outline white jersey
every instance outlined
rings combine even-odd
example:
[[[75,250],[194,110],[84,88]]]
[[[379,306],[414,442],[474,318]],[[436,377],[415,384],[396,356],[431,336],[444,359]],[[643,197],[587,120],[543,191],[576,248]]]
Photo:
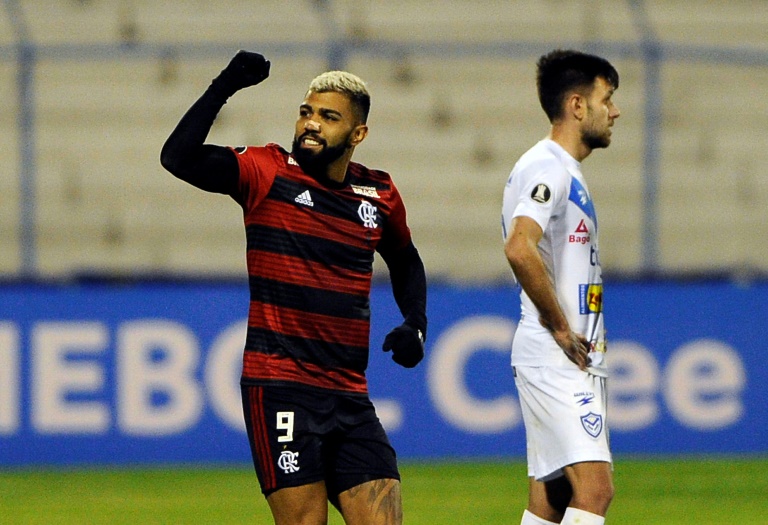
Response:
[[[503,197],[502,218],[503,235],[506,240],[513,217],[524,216],[533,219],[542,227],[543,235],[538,247],[560,304],[572,330],[585,336],[592,345],[590,373],[606,377],[607,371],[604,360],[605,336],[603,321],[603,289],[597,235],[597,219],[592,200],[578,162],[554,141],[546,139],[539,142],[522,156],[513,169],[506,184]],[[521,319],[513,342],[512,366],[575,366],[557,344],[549,331],[540,324],[538,311],[526,293],[521,290]]]

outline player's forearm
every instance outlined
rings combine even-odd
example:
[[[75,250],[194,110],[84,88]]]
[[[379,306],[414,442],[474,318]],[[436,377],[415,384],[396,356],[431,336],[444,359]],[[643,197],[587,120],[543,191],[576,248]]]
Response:
[[[424,266],[416,247],[410,242],[407,247],[392,254],[381,253],[390,271],[390,278],[392,285],[393,295],[404,318],[404,322],[410,326],[421,331],[423,337],[426,337],[427,326],[426,305],[426,292],[427,286]]]
[[[508,261],[520,285],[538,310],[541,322],[552,332],[562,332],[570,330],[568,322],[558,301],[554,287],[549,277],[543,260],[536,247],[526,244],[515,246],[508,246],[506,252]]]
[[[203,144],[218,113],[227,100],[239,90],[260,83],[269,76],[270,63],[261,54],[240,50],[211,83],[207,90],[186,113],[164,144],[161,154],[161,163],[166,169],[179,178],[207,191],[229,194],[235,194],[239,176],[239,165],[233,152],[225,147]]]

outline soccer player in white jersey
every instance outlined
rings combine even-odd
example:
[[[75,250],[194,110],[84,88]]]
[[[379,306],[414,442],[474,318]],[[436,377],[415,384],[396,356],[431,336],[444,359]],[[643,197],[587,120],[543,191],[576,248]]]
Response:
[[[581,171],[581,162],[595,149],[609,146],[612,126],[620,111],[611,99],[619,84],[618,71],[603,58],[571,50],[557,50],[541,57],[537,64],[537,84],[540,102],[551,123],[550,133],[521,157],[508,178],[503,197],[502,221],[506,257],[521,288],[521,319],[513,341],[511,359],[526,431],[529,484],[529,501],[520,525],[564,524],[602,525],[613,495],[612,464],[606,421],[606,346],[602,307],[602,282],[597,235],[598,223],[592,199]]]

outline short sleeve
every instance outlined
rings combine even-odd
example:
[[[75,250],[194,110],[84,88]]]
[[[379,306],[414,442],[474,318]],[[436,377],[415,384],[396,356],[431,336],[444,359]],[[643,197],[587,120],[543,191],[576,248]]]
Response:
[[[389,197],[390,201],[389,206],[390,210],[385,231],[383,233],[381,241],[378,247],[378,251],[385,251],[389,250],[396,251],[401,249],[408,245],[411,240],[411,233],[407,224],[406,209],[401,196],[394,183],[392,183]]]
[[[236,154],[239,167],[239,177],[237,191],[232,197],[245,209],[250,209],[263,199],[267,194],[275,177],[279,162],[273,147],[243,147],[231,148]]]
[[[504,221],[510,221],[517,216],[525,216],[535,220],[544,231],[547,227],[551,218],[561,213],[567,201],[570,184],[570,176],[559,162],[547,159],[528,166],[524,169],[512,174],[505,190],[503,208]]]

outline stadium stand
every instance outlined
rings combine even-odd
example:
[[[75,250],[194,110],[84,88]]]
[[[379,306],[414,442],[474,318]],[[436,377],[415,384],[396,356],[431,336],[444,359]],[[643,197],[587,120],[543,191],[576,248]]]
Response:
[[[328,42],[339,42],[347,52],[334,60],[367,80],[373,96],[370,138],[356,151],[356,160],[391,172],[405,197],[414,234],[431,278],[479,283],[509,279],[502,252],[499,219],[502,186],[515,160],[548,130],[534,88],[534,61],[541,52],[563,45],[581,46],[608,55],[623,76],[616,100],[622,111],[611,147],[588,158],[584,170],[599,207],[603,266],[607,272],[632,274],[647,271],[643,241],[647,229],[644,148],[649,126],[660,140],[658,182],[658,270],[670,273],[768,269],[765,246],[753,241],[768,234],[768,181],[760,171],[768,162],[764,136],[768,125],[768,12],[747,1],[709,1],[698,10],[685,1],[663,0],[644,2],[655,36],[668,47],[660,67],[661,122],[646,122],[646,72],[630,2],[531,0],[509,2],[444,0],[396,1],[205,1],[31,0],[19,4],[39,59],[33,65],[34,164],[35,274],[45,277],[66,277],[91,272],[122,276],[157,273],[238,276],[244,274],[243,237],[238,207],[223,197],[206,195],[174,179],[159,166],[159,149],[176,122],[240,46],[263,52],[274,60],[270,80],[229,100],[208,139],[219,144],[290,143],[297,106],[311,77],[329,67]],[[21,127],[18,97],[0,97],[0,154],[4,168],[0,183],[0,275],[15,276],[22,269],[19,244]],[[0,10],[0,88],[4,94],[19,92],[14,22]]]

